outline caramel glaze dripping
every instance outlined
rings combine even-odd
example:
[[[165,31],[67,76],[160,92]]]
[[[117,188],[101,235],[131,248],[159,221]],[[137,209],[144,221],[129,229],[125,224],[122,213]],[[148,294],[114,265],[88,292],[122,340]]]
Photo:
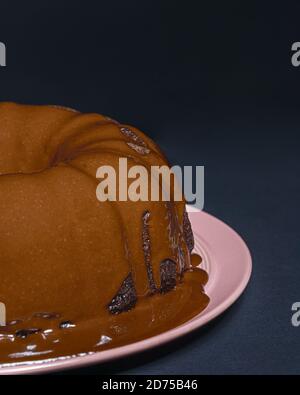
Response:
[[[181,232],[181,227],[179,223],[177,213],[174,204],[175,203],[171,201],[166,203],[167,212],[169,220],[169,237],[171,246],[173,253],[177,258],[178,264],[178,272],[180,277],[182,277],[184,271],[190,267],[189,261],[185,262],[183,250],[183,246],[185,239],[185,234]],[[186,254],[187,261],[189,256]]]
[[[118,126],[122,134],[131,141],[125,143],[135,151],[141,156],[151,153],[157,159],[161,158],[165,159],[160,151],[156,145],[152,143],[154,146],[150,149],[143,139],[130,129],[121,125],[116,121],[106,117],[106,121],[102,121],[104,124],[108,121]],[[126,230],[123,222],[119,214],[117,205],[112,201],[108,202],[113,206],[116,214],[120,219],[120,225],[126,245],[127,245],[128,238]],[[70,162],[72,158],[70,156],[66,163],[78,171],[83,173],[97,182],[90,174],[83,169]],[[132,158],[137,164],[141,164],[147,168],[150,172],[149,164],[140,158],[133,156]],[[120,151],[120,152],[110,149],[102,149],[101,152],[106,153],[113,153],[120,157],[124,156],[124,153]],[[55,156],[55,163],[60,162],[65,154],[61,153]],[[125,257],[128,262],[128,266],[131,267],[129,260],[130,251],[128,251],[128,248],[125,248]],[[150,292],[155,292],[156,288],[152,272],[152,274],[152,283]],[[152,271],[151,264],[147,269]],[[89,149],[90,150],[86,152],[93,152],[93,149]],[[128,308],[124,308],[124,312],[128,310]],[[117,293],[113,299],[114,299],[118,296]],[[127,157],[130,158],[130,157],[127,153]],[[121,295],[122,293],[121,289],[120,291]],[[86,146],[85,149],[88,149]]]
[[[185,265],[184,256],[182,249],[183,238],[186,242],[190,253],[194,246],[194,240],[189,220],[186,212],[184,212],[183,221],[183,234],[178,232],[179,226],[178,219],[175,207],[174,202],[167,202],[166,204],[170,226],[170,243],[175,255],[177,255],[179,267],[180,276],[182,276],[183,272],[190,267],[190,262]],[[123,311],[127,311],[134,307],[136,303],[137,297],[131,272],[121,286],[119,291],[108,306],[108,310],[114,314],[118,314]],[[151,261],[151,246],[148,223],[150,216],[150,212],[145,212],[143,216],[143,229],[142,233],[143,245],[143,250],[149,284],[150,294],[153,294],[158,291],[154,278]],[[116,121],[112,120],[107,116],[106,119],[118,125],[122,134],[130,140],[126,144],[133,149],[140,155],[145,155],[151,152],[144,140],[129,128],[122,126]],[[176,277],[171,277],[168,281],[167,274],[172,274],[172,269],[176,263],[170,259],[161,262],[161,283],[164,284],[160,289],[161,292],[166,292],[175,287],[176,283]],[[109,150],[103,150],[107,152],[113,152]]]
[[[143,215],[142,242],[145,262],[151,296],[138,299],[133,278],[130,272],[107,308],[107,315],[96,317],[90,320],[74,322],[58,313],[37,313],[28,318],[12,321],[5,327],[0,327],[0,362],[16,362],[37,359],[41,359],[40,355],[46,354],[53,358],[79,353],[92,353],[96,351],[127,344],[157,334],[181,324],[196,315],[207,306],[209,299],[202,291],[207,279],[207,274],[196,266],[202,259],[192,255],[192,269],[189,261],[189,257],[184,249],[185,242],[190,253],[193,246],[193,237],[187,214],[183,214],[183,224],[180,223],[174,202],[170,202],[167,206],[167,211],[170,221],[170,240],[173,250],[173,255],[175,259],[167,258],[160,263],[160,288],[155,283],[151,259],[151,251],[149,225],[150,212],[146,211]],[[149,168],[149,163],[142,159],[149,154],[156,158],[158,163],[168,163],[157,146],[147,138],[148,144],[137,134],[127,127],[107,119],[99,123],[110,122],[119,127],[120,132],[130,141],[125,141],[126,145],[132,149],[134,160]],[[92,178],[91,174],[83,168],[70,162],[76,154],[80,154],[81,150],[77,148],[72,155],[64,153],[64,147],[58,149],[54,155],[55,160],[51,162],[54,167],[61,161]],[[111,152],[119,156],[130,155],[113,149],[101,148],[101,152]],[[180,275],[185,271],[185,281],[177,283],[177,264]],[[120,227],[126,243],[127,233],[123,222],[120,216]],[[92,145],[87,144],[84,148],[88,152],[100,152]],[[130,258],[127,254],[125,249],[125,260],[130,270]],[[104,343],[98,341],[101,336],[111,340]],[[75,113],[74,118],[76,124],[76,117],[83,116]],[[37,347],[37,352],[30,352]],[[139,153],[139,159],[134,152]],[[166,295],[160,297],[161,292]],[[187,262],[183,264],[186,256]],[[67,138],[70,142],[72,137]],[[54,145],[49,143],[50,147]]]

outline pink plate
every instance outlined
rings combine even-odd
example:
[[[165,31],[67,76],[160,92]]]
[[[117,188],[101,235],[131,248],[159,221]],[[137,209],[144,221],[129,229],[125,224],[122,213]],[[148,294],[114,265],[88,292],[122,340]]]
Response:
[[[26,364],[22,363],[11,364],[0,367],[0,374],[45,373],[70,368],[79,368],[91,364],[100,363],[126,356],[158,346],[191,332],[207,323],[222,313],[237,300],[245,288],[250,278],[252,266],[250,253],[246,245],[239,235],[227,225],[209,214],[200,211],[192,207],[188,207],[189,215],[195,237],[195,251],[201,254],[203,258],[202,266],[209,274],[209,280],[205,289],[211,300],[207,308],[200,314],[180,326],[156,336],[124,346],[84,356],[72,356],[54,360],[33,361]]]

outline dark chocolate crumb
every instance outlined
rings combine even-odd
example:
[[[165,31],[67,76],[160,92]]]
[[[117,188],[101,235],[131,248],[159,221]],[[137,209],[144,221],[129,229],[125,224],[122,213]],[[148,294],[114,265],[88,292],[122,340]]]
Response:
[[[186,211],[184,211],[183,218],[183,228],[184,238],[186,242],[190,253],[191,253],[194,248],[194,238],[193,233],[188,215]]]
[[[122,312],[130,310],[131,308],[135,306],[137,299],[136,291],[131,273],[130,273],[123,282],[118,292],[112,300],[108,306],[108,310],[113,314],[118,314]]]
[[[127,145],[141,155],[146,155],[150,153],[150,150],[146,147],[142,146],[129,142],[127,142]]]
[[[176,278],[177,274],[176,271],[176,262],[170,259],[164,259],[160,264],[160,270],[161,284],[160,291],[163,293],[167,292],[175,288],[176,284]]]
[[[153,274],[151,258],[151,245],[149,229],[149,224],[148,222],[150,217],[150,213],[151,212],[147,211],[143,214],[142,219],[142,245],[146,267],[149,284],[150,291],[151,293],[155,293],[157,289],[156,290],[156,286]]]
[[[35,328],[31,328],[29,329],[23,329],[16,331],[15,335],[20,338],[24,339],[28,337],[29,335],[36,334],[42,331],[40,330],[42,329]]]
[[[126,127],[121,127],[120,129],[121,133],[125,135],[125,136],[129,138],[138,145],[142,147],[147,147],[147,146],[143,139],[130,129]]]

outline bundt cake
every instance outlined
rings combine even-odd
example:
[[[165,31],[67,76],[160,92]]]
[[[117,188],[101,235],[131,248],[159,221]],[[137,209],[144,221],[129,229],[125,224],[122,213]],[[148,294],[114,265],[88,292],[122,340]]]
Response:
[[[99,201],[96,196],[96,189],[99,182],[96,177],[97,169],[104,165],[113,166],[118,174],[119,158],[128,158],[128,167],[139,164],[148,169],[153,165],[169,165],[158,146],[148,137],[134,127],[121,124],[100,114],[83,114],[74,110],[57,106],[31,106],[0,102],[0,302],[6,306],[6,326],[0,326],[0,363],[46,357],[54,357],[100,350],[146,337],[178,325],[181,321],[194,315],[208,304],[208,297],[204,294],[202,286],[207,280],[206,273],[195,267],[201,262],[198,256],[192,254],[194,240],[184,201]]]

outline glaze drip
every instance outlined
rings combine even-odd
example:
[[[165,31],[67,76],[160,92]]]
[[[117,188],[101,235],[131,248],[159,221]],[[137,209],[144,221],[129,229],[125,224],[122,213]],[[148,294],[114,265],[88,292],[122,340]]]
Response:
[[[181,227],[178,220],[178,216],[173,202],[166,202],[167,213],[169,222],[169,239],[170,243],[173,253],[173,255],[177,257],[178,268],[178,272],[181,277],[185,269],[189,269],[189,262],[186,262],[184,253],[182,248],[183,240],[183,235],[181,231]],[[186,257],[188,260],[188,255]]]
[[[70,358],[76,355],[83,355],[141,340],[178,326],[204,309],[209,300],[202,290],[208,276],[196,266],[200,258],[192,257],[192,269],[190,263],[190,254],[193,244],[188,218],[183,216],[185,201],[159,202],[100,202],[94,197],[98,181],[95,176],[100,165],[110,165],[117,170],[120,157],[127,157],[129,166],[142,165],[150,172],[152,166],[168,166],[168,161],[154,142],[137,129],[121,125],[100,114],[82,114],[46,106],[24,106],[11,103],[0,103],[0,125],[5,132],[0,147],[0,235],[1,260],[0,265],[0,302],[5,304],[7,325],[0,328],[0,364],[18,361],[31,363],[44,355],[51,358]]]

